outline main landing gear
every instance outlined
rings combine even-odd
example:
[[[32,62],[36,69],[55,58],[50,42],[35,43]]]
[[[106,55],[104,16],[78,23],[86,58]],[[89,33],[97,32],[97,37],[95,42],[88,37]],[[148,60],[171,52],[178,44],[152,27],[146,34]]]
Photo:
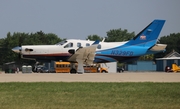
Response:
[[[83,61],[82,60],[78,60],[77,58],[78,66],[75,65],[75,63],[71,63],[71,68],[70,73],[73,74],[78,73],[79,74],[83,74],[84,72]],[[77,69],[77,70],[76,71],[76,69]]]

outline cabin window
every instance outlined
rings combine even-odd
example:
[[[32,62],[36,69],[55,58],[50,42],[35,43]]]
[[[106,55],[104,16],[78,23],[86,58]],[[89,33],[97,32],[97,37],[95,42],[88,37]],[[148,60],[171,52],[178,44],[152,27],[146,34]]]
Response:
[[[100,44],[96,47],[99,49],[101,49],[101,45]]]
[[[81,43],[78,42],[77,45],[77,47],[81,47]]]
[[[68,44],[64,46],[64,48],[68,48],[73,47],[73,43],[68,43]]]
[[[90,46],[90,44],[88,43],[86,43],[86,46]]]

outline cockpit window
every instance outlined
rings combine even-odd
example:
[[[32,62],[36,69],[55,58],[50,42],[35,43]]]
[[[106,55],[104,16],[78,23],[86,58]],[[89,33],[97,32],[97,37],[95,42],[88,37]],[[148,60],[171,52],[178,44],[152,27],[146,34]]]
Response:
[[[99,49],[101,49],[101,45],[100,44],[96,47]]]
[[[68,44],[63,47],[65,48],[69,48],[73,47],[73,43],[68,43]]]
[[[88,43],[86,43],[86,46],[90,46],[90,44]]]
[[[81,47],[81,43],[78,42],[77,45],[77,47]]]
[[[64,40],[54,45],[63,45],[68,42],[65,40]]]

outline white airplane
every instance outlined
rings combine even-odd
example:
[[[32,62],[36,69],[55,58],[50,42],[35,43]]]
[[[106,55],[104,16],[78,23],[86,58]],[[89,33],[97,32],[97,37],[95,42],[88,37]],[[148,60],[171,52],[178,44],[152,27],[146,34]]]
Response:
[[[71,39],[63,41],[54,45],[29,45],[18,47],[11,49],[15,52],[20,53],[22,58],[27,59],[33,59],[37,61],[48,61],[46,60],[55,61],[68,61],[72,63],[78,63],[78,67],[76,71],[76,69],[72,67],[70,72],[73,73],[82,73],[84,72],[83,65],[84,64],[100,63],[113,62],[125,62],[135,60],[137,60],[140,56],[150,54],[154,54],[156,53],[165,51],[165,49],[167,45],[163,44],[156,44],[158,37],[163,26],[165,22],[165,20],[154,20],[138,34],[131,40],[123,42],[107,42],[101,41],[103,42],[95,41],[83,40]]]

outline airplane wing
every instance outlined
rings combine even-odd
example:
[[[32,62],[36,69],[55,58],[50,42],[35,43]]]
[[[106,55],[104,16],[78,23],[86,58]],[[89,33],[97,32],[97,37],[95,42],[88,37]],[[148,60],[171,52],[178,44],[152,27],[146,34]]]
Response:
[[[77,62],[77,60],[82,60],[84,64],[92,64],[94,60],[95,54],[96,49],[99,43],[99,41],[95,41],[91,46],[89,46],[77,49],[75,53],[68,59],[68,61],[75,62]]]

